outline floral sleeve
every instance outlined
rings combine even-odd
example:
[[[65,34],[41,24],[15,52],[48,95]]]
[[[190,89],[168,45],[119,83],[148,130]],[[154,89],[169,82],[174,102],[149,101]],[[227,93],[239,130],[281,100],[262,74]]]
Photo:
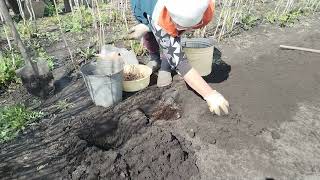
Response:
[[[180,75],[184,76],[191,68],[191,67],[188,62],[185,54],[183,51],[181,44],[181,38],[179,37],[174,37],[170,35],[158,25],[154,23],[154,22],[149,15],[148,18],[150,28],[154,35],[159,45],[162,50],[164,55],[168,61],[172,69],[176,70]]]

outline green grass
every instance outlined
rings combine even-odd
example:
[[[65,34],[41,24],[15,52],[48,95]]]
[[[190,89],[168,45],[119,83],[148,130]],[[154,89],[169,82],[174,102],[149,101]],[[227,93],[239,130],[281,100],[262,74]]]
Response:
[[[294,24],[303,14],[303,11],[301,10],[296,9],[294,10],[293,10],[283,15],[279,16],[279,24],[281,27],[285,27],[285,26]]]
[[[18,80],[18,78],[16,76],[15,71],[23,65],[23,60],[20,54],[14,51],[10,52],[11,51],[6,51],[8,52],[4,52],[0,58],[0,87],[5,87],[9,85],[10,83],[19,81]]]
[[[11,50],[5,50],[0,57],[0,87],[8,87],[11,83],[15,83],[19,82],[19,78],[16,75],[15,70],[16,70],[23,66],[24,62],[24,61],[21,55],[18,51],[14,50],[10,51]],[[49,69],[52,70],[54,67],[54,57],[49,55],[41,46],[33,46],[33,47],[35,51],[35,55],[38,59],[42,59],[48,62]]]
[[[37,32],[33,22],[31,20],[27,20],[24,24],[23,21],[21,21],[17,24],[16,25],[18,31],[20,35],[23,40],[30,39],[34,33],[35,34]]]
[[[44,13],[45,16],[54,16],[55,14],[55,10],[56,12],[55,6],[50,2],[49,1],[45,8]]]
[[[91,59],[92,58],[96,55],[96,50],[95,48],[91,48],[87,47],[88,48],[82,48],[84,49],[78,48],[77,50],[77,54],[78,52],[79,56],[87,60]]]
[[[24,106],[19,104],[18,105],[14,105],[10,106],[0,107],[0,142],[4,142],[12,139],[16,137],[18,133],[24,129],[27,125],[29,123],[42,117],[44,113],[40,112],[35,112],[30,110]]]
[[[49,66],[49,69],[52,70],[53,70],[54,66],[54,57],[49,55],[45,50],[40,44],[40,42],[36,39],[32,39],[34,40],[27,41],[28,43],[27,45],[33,49],[35,53],[35,58],[41,59],[47,61]]]
[[[298,22],[301,17],[310,15],[320,10],[320,2],[317,0],[299,0],[294,2],[291,8],[286,7],[286,1],[280,1],[276,2],[276,6],[279,7],[274,10],[267,12],[265,16],[265,20],[270,23],[279,25],[280,27],[284,27],[291,26],[297,22]]]
[[[246,30],[250,29],[257,25],[258,21],[259,21],[259,17],[255,16],[252,14],[248,14],[246,15],[241,19],[241,23]]]
[[[281,27],[291,26],[292,25],[298,21],[300,17],[301,17],[309,12],[304,10],[296,8],[286,13],[279,15],[275,14],[277,13],[271,12],[267,13],[266,18],[267,21],[272,24],[277,24]]]
[[[130,47],[137,56],[142,56],[147,52],[145,48],[144,48],[140,42],[141,41],[134,40],[130,42],[128,43],[130,43]]]
[[[41,48],[37,50],[37,57],[46,61],[47,61],[48,65],[50,70],[53,70],[54,68],[54,57],[49,55],[43,48]]]
[[[78,9],[74,10],[74,12],[68,14],[64,16],[63,15],[61,20],[63,28],[66,32],[70,31],[71,32],[83,32],[87,30],[87,28],[91,26],[93,21],[93,18],[91,13],[90,10],[82,6]]]

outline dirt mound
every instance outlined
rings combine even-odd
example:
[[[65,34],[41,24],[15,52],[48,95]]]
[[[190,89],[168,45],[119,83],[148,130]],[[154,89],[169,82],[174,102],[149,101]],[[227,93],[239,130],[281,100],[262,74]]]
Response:
[[[69,178],[76,179],[95,179],[99,178],[106,179],[186,179],[198,175],[199,171],[196,165],[194,153],[190,149],[190,142],[189,144],[182,138],[178,138],[167,130],[157,127],[150,127],[137,134],[128,141],[122,148],[117,151],[110,150],[108,151],[104,151],[96,147],[91,147],[85,150],[86,154],[81,157],[84,159],[77,159],[81,163],[72,169],[74,170],[69,169],[68,174],[71,174]],[[75,148],[82,148],[78,144]],[[81,142],[85,144],[85,140]]]
[[[81,117],[87,122],[82,125],[77,134],[76,139],[72,139],[68,144],[74,144],[69,146],[67,158],[68,165],[65,167],[64,176],[71,179],[95,179],[99,178],[106,179],[186,179],[200,175],[196,164],[196,159],[191,147],[191,143],[182,138],[165,128],[155,125],[154,122],[161,120],[173,120],[180,117],[179,112],[179,107],[176,101],[179,93],[175,90],[169,89],[162,92],[162,90],[153,91],[154,99],[147,99],[142,95],[138,95],[133,98],[139,103],[131,105],[130,107],[138,106],[133,109],[126,106],[119,105],[114,111],[99,111],[100,108],[94,108],[98,111],[91,111],[94,116]],[[169,112],[164,116],[158,116],[163,112]],[[134,103],[130,99],[125,102]]]

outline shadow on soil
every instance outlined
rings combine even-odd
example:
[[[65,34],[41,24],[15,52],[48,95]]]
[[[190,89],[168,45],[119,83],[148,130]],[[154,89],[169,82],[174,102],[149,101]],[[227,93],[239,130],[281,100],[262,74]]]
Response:
[[[72,127],[76,127],[78,123],[81,124],[81,120],[74,118],[91,109],[93,106],[84,83],[80,80],[74,82],[70,81],[62,83],[63,88],[55,95],[45,101],[40,105],[41,111],[45,113],[45,117],[40,122],[31,124],[26,128],[24,132],[15,139],[10,142],[6,143],[5,147],[1,147],[0,160],[0,177],[5,179],[10,177],[15,178],[29,179],[30,177],[42,179],[60,177],[61,175],[61,169],[66,166],[65,162],[61,160],[68,154],[70,144],[63,142],[69,138],[74,139],[76,136],[71,137],[74,130]],[[64,106],[58,105],[60,100],[64,100],[68,106]]]

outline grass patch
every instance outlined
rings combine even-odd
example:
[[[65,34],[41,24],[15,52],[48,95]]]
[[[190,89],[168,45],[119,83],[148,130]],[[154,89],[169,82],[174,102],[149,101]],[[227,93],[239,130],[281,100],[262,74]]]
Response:
[[[24,130],[28,123],[29,123],[43,116],[43,112],[35,112],[30,110],[24,106],[19,104],[18,105],[14,105],[10,106],[0,107],[0,142],[4,142],[12,139],[15,138],[20,131]]]
[[[33,34],[37,33],[37,30],[34,24],[31,20],[27,20],[26,22],[25,20],[25,24],[23,21],[21,21],[17,24],[16,25],[18,31],[20,35],[23,40],[26,40],[31,38]]]
[[[92,15],[89,9],[84,7],[85,6],[81,6],[79,9],[75,9],[73,13],[68,14],[64,16],[62,16],[61,23],[62,21],[62,26],[64,30],[64,31],[69,32],[67,31],[74,32],[84,32],[89,27],[92,25],[93,19]]]
[[[77,52],[81,58],[85,58],[83,59],[88,60],[92,58],[96,55],[96,50],[97,49],[88,47],[86,48],[80,49],[82,48],[77,48]]]
[[[24,61],[23,58],[19,52],[14,48],[11,50],[6,50],[0,53],[0,88],[4,88],[9,86],[12,83],[18,83],[19,79],[16,75],[15,71],[20,68],[24,65]],[[52,70],[54,67],[54,57],[49,55],[40,45],[32,45],[33,50],[34,48],[35,57],[39,59],[42,59],[48,62],[49,69]]]
[[[48,2],[45,8],[44,13],[45,16],[54,16],[55,14],[56,9],[55,8],[54,4],[50,2]]]
[[[295,9],[283,15],[279,16],[279,24],[281,27],[285,27],[285,26],[294,24],[304,13],[304,11],[303,10]]]
[[[140,41],[133,40],[130,45],[131,45],[131,51],[132,49],[137,56],[142,56],[147,52],[145,48],[143,46]]]
[[[252,14],[248,14],[244,16],[241,20],[241,24],[242,24],[244,29],[248,30],[256,26],[257,25],[259,20],[260,20],[259,17],[256,16]]]
[[[293,25],[296,21],[298,21],[300,17],[307,14],[307,11],[300,9],[296,8],[286,13],[279,15],[278,15],[274,12],[270,12],[266,15],[266,19],[269,23],[274,24],[279,24],[280,27],[284,27]]]
[[[0,87],[7,87],[10,83],[19,81],[18,80],[18,78],[16,76],[15,71],[23,65],[23,60],[21,55],[20,54],[20,53],[13,51],[7,51],[0,55]]]

